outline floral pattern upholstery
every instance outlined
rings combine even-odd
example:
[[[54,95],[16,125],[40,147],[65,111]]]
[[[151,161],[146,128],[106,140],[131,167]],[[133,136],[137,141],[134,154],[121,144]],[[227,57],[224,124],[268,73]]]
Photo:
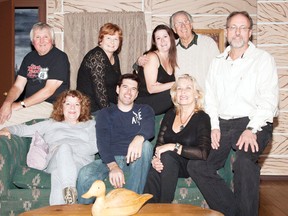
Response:
[[[26,156],[31,142],[31,138],[22,138],[13,135],[10,141],[7,137],[0,137],[0,216],[15,216],[25,211],[28,211],[37,208],[49,205],[50,186],[51,184],[50,175],[42,171],[27,167],[26,162]],[[191,178],[180,178],[178,181],[177,187],[174,198],[173,203],[187,203],[199,206],[208,207],[208,206],[199,190]],[[231,165],[234,159],[234,154],[231,150],[228,160],[226,162],[225,167],[219,170],[220,175],[224,178],[228,185],[233,189],[232,177],[233,178]],[[163,114],[159,116],[156,116],[155,122],[156,120],[155,134],[159,134],[158,133]],[[112,189],[108,179],[105,179],[105,183],[108,191]],[[36,120],[34,120],[26,124],[30,124],[36,122]],[[156,139],[151,142],[155,145]]]

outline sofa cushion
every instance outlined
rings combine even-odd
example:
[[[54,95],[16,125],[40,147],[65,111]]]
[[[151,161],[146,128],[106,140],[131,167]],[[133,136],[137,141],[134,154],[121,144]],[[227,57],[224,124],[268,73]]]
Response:
[[[50,189],[51,187],[51,178],[50,174],[46,173],[46,172],[24,166],[20,166],[16,168],[15,173],[13,177],[13,184],[20,188],[27,189],[37,188],[42,189]]]

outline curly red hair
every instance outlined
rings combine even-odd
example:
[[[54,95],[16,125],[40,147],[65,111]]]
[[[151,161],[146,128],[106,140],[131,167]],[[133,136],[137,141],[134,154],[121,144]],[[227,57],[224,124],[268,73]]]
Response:
[[[51,116],[52,119],[59,122],[64,121],[63,104],[65,103],[67,95],[68,96],[70,96],[78,98],[80,103],[81,107],[80,115],[78,119],[79,122],[84,122],[89,120],[92,119],[90,107],[90,99],[85,95],[79,91],[77,90],[66,90],[59,95],[56,100],[53,104],[53,110]]]

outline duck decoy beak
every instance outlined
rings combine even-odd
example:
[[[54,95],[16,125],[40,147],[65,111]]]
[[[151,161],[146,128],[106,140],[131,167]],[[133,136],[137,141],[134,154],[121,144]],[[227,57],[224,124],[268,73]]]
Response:
[[[96,197],[102,194],[103,193],[105,197],[105,188],[106,190],[104,182],[99,180],[96,180],[91,186],[89,190],[84,194],[82,196],[83,198],[87,198]]]
[[[94,196],[90,193],[89,194],[90,189],[89,191],[81,196],[83,198],[89,199],[90,198]]]

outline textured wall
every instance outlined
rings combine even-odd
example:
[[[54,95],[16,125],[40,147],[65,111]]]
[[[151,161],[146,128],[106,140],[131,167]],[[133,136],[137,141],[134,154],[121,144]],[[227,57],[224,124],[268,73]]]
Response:
[[[262,156],[261,160],[264,164],[261,171],[264,175],[288,175],[288,168],[287,164],[288,160],[288,91],[288,39],[287,35],[288,29],[288,0],[278,1],[274,1],[257,1],[257,47],[264,49],[273,55],[276,61],[278,71],[280,92],[280,101],[279,105],[280,111],[279,116],[274,127],[273,140],[272,144],[268,147]]]
[[[186,10],[192,14],[194,21],[194,28],[203,29],[211,29],[224,28],[226,18],[229,13],[235,10],[247,10],[254,20],[253,35],[253,42],[259,47],[266,50],[273,55],[276,61],[279,75],[280,97],[280,111],[279,116],[276,120],[272,143],[261,157],[262,169],[260,174],[267,175],[288,175],[288,138],[288,46],[288,37],[286,36],[288,29],[288,0],[264,0],[260,1],[254,0],[239,0],[235,1],[227,0],[218,1],[206,0],[108,0],[47,0],[47,17],[49,24],[55,27],[56,37],[56,43],[59,48],[63,50],[64,21],[63,17],[65,13],[78,12],[94,12],[117,11],[143,11],[145,15],[148,36],[147,45],[149,44],[153,28],[157,25],[163,23],[168,24],[170,15],[177,10]]]

